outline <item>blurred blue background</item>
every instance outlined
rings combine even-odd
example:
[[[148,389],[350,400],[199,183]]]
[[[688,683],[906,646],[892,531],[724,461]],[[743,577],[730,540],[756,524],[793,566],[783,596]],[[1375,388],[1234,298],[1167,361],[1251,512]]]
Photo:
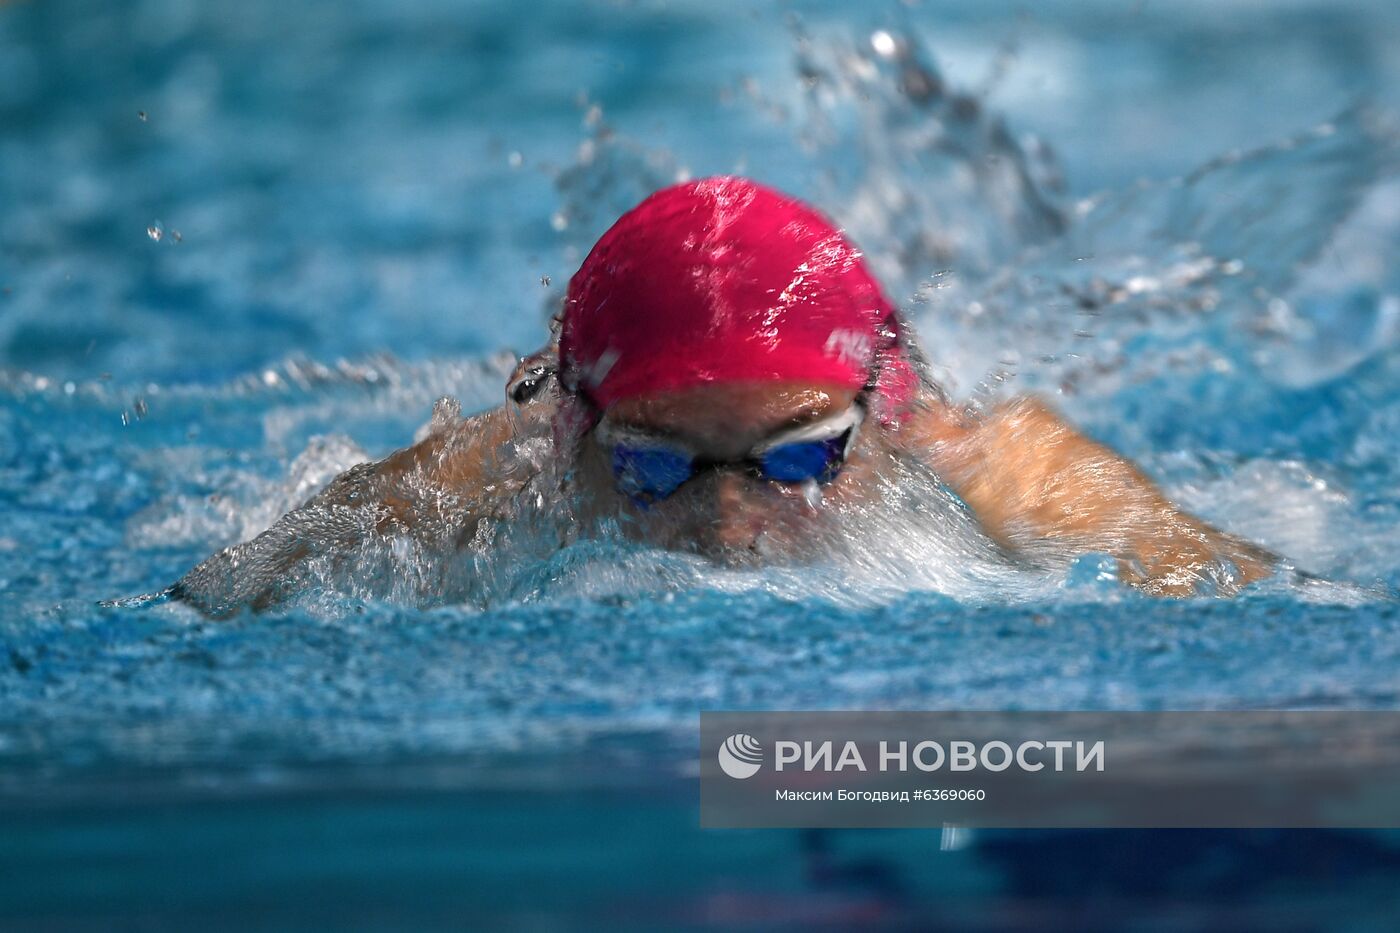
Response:
[[[0,13],[0,927],[53,929],[853,927],[1385,929],[1395,908],[1397,839],[1381,833],[701,833],[697,828],[695,711],[701,708],[1152,708],[1345,706],[1393,709],[1400,698],[1396,439],[1400,430],[1400,205],[1392,118],[1400,106],[1400,6],[1388,2],[760,3],[301,0],[203,4],[181,0],[10,0]],[[1033,601],[921,587],[861,602],[693,581],[680,592],[565,562],[491,605],[425,608],[349,599],[213,624],[179,609],[98,609],[97,600],[160,588],[209,551],[254,533],[345,464],[406,444],[440,393],[476,409],[498,402],[510,352],[532,350],[581,253],[618,213],[659,183],[739,171],[812,199],[853,231],[926,338],[940,373],[964,397],[1011,353],[1016,385],[1049,394],[1080,424],[1138,459],[1179,501],[1333,582],[1323,589],[1279,584],[1234,603],[1146,603],[1085,562]],[[915,44],[948,93],[922,108],[876,54],[878,33]],[[1118,309],[1089,342],[1064,295]],[[1029,173],[1010,194],[971,168],[1012,157]],[[951,269],[955,285],[930,302],[924,286]]]
[[[553,230],[557,176],[575,161],[589,103],[599,104],[608,123],[697,175],[741,169],[801,194],[814,195],[821,164],[802,159],[796,126],[802,118],[792,25],[858,42],[875,28],[907,25],[925,40],[951,80],[973,92],[983,88],[1017,131],[1034,132],[1055,145],[1076,196],[1185,172],[1229,150],[1258,146],[1310,127],[1368,95],[1393,103],[1400,80],[1393,6],[1385,3],[929,3],[877,5],[631,2],[514,4],[487,2],[245,2],[232,7],[163,0],[107,3],[9,3],[0,22],[0,200],[0,277],[5,280],[0,362],[60,379],[112,375],[139,381],[228,378],[297,352],[323,359],[389,350],[404,357],[532,347],[542,339],[542,275],[565,281],[578,260],[564,251],[593,235]],[[169,234],[158,244],[145,234],[159,220]],[[756,94],[787,115],[752,103]]]

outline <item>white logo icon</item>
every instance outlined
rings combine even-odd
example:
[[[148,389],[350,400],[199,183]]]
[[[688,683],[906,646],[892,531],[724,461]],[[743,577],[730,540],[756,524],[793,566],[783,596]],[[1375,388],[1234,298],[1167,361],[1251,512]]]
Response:
[[[746,779],[754,775],[759,769],[762,763],[763,750],[761,744],[751,735],[741,733],[729,736],[719,749],[718,760],[721,768],[728,777],[739,779]]]

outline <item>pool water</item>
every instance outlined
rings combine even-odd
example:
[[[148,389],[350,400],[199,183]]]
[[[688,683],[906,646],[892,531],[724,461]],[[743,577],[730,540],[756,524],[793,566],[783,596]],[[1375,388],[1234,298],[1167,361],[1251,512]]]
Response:
[[[922,926],[1120,928],[1149,910],[1170,927],[1381,928],[1392,911],[1400,840],[1382,833],[810,833],[698,831],[698,709],[929,709],[1394,708],[1400,700],[1400,179],[1400,8],[1377,3],[901,4],[858,12],[846,4],[552,3],[344,2],[185,4],[174,0],[0,4],[0,674],[0,923],[70,929],[303,928]],[[728,572],[681,557],[594,541],[519,567],[488,551],[474,556],[498,585],[461,601],[432,600],[373,579],[352,593],[329,580],[283,612],[211,622],[178,605],[112,608],[99,602],[161,589],[210,552],[255,534],[346,466],[408,443],[443,394],[474,410],[499,403],[515,353],[533,349],[581,254],[621,210],[670,180],[739,171],[813,200],[849,230],[918,329],[941,381],[972,405],[1033,391],[1142,465],[1184,506],[1285,556],[1290,569],[1236,600],[1151,601],[1117,583],[1111,561],[1090,555],[1053,571],[972,567],[937,541],[882,541],[815,571]]]

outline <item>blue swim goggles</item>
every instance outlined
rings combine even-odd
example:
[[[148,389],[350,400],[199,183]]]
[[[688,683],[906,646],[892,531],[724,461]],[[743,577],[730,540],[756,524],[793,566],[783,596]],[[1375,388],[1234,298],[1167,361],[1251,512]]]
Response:
[[[748,456],[734,461],[720,461],[702,457],[678,440],[629,428],[599,424],[594,433],[609,459],[618,490],[640,506],[647,506],[668,497],[702,470],[725,466],[741,467],[756,478],[785,484],[828,483],[837,476],[852,448],[865,411],[859,400],[842,413],[782,432],[754,448]]]

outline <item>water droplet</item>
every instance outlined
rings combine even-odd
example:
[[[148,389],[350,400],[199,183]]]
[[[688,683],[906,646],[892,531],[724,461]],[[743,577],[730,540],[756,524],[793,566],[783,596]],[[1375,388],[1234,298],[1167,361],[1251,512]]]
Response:
[[[554,213],[551,217],[551,227],[556,231],[561,232],[567,228],[569,224],[567,216],[561,211]]]
[[[430,425],[430,432],[435,434],[444,432],[461,420],[462,414],[459,400],[451,396],[445,396],[438,399],[434,404]]]
[[[871,35],[871,45],[875,52],[881,56],[887,58],[893,56],[897,49],[897,43],[892,34],[884,30],[878,30]]]
[[[157,220],[148,227],[146,232],[152,241],[160,242],[164,235],[164,228],[161,220]]]
[[[542,286],[547,287],[551,286],[551,277],[547,274],[541,276],[540,281]]]
[[[180,231],[173,228],[170,232],[170,238],[173,243],[181,243],[183,238]]]
[[[511,151],[508,156],[508,164],[513,169],[519,169],[523,164],[524,159],[522,153],[518,151]]]

